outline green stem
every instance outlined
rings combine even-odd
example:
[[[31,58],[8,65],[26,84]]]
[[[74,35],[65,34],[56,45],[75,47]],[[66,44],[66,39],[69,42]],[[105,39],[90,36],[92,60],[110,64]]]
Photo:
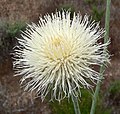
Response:
[[[107,0],[106,8],[106,12],[105,23],[105,27],[106,33],[104,38],[104,42],[105,44],[108,40],[109,36],[109,28],[110,14],[110,6],[111,0]],[[98,80],[97,84],[93,98],[92,103],[90,114],[94,114],[95,112],[96,105],[97,101],[97,98],[99,94],[101,82],[99,81]],[[100,69],[101,79],[103,76],[103,72],[105,71],[105,67],[103,64]]]
[[[81,114],[80,111],[78,100],[78,98],[73,95],[72,94],[72,99],[74,107],[75,113],[76,114]]]

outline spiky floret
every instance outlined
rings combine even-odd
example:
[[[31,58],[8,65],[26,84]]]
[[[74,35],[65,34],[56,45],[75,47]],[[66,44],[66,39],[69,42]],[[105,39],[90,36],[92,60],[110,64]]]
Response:
[[[51,16],[48,14],[42,18],[40,16],[39,24],[37,25],[33,23],[32,25],[28,25],[27,29],[20,35],[23,37],[18,39],[19,45],[15,49],[15,59],[14,66],[16,70],[16,75],[22,75],[21,83],[25,82],[25,90],[29,90],[31,91],[36,90],[36,93],[41,96],[43,100],[47,94],[51,92],[51,98],[55,98],[56,100],[60,100],[66,97],[70,97],[71,95],[80,96],[80,88],[84,87],[88,88],[92,87],[91,83],[96,83],[97,80],[100,80],[100,74],[91,66],[95,65],[99,66],[107,61],[108,61],[109,55],[106,51],[107,46],[110,42],[104,43],[99,43],[98,41],[103,38],[105,32],[104,29],[100,29],[99,24],[94,22],[89,21],[89,18],[86,14],[83,18],[79,13],[73,15],[73,19],[70,19],[70,12],[63,11],[61,12],[56,12],[55,14],[51,14]]]

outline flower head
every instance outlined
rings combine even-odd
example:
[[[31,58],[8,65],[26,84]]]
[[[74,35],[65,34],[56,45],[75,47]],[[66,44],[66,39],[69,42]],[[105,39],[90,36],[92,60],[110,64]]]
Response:
[[[94,65],[99,66],[107,61],[108,61],[109,56],[105,49],[107,48],[108,42],[103,44],[98,41],[103,38],[105,32],[104,29],[100,29],[98,24],[94,22],[89,21],[89,18],[86,14],[83,18],[80,14],[74,14],[73,19],[70,19],[70,12],[63,11],[61,12],[57,12],[51,15],[47,15],[42,18],[40,16],[39,25],[34,24],[28,26],[27,30],[20,35],[23,37],[18,39],[19,44],[15,50],[15,56],[16,60],[14,64],[16,70],[17,68],[16,75],[22,75],[21,83],[26,82],[25,89],[31,91],[36,90],[36,93],[41,96],[43,100],[47,94],[51,92],[51,98],[55,98],[56,100],[60,100],[66,97],[70,97],[71,95],[80,96],[80,88],[85,87],[83,88],[88,88],[92,87],[91,83],[96,83],[97,80],[100,80],[100,76],[98,72],[94,69]]]

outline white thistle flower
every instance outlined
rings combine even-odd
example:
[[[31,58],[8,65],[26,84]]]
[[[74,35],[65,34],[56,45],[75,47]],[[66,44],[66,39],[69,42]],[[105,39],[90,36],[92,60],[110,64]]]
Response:
[[[51,92],[51,99],[55,98],[56,100],[60,100],[66,97],[70,97],[71,95],[80,96],[80,88],[85,87],[83,88],[88,88],[92,87],[91,83],[96,83],[97,80],[100,80],[100,74],[95,70],[93,66],[95,65],[99,66],[109,60],[109,56],[106,50],[107,46],[109,42],[103,44],[98,42],[98,40],[102,39],[104,35],[105,31],[99,28],[99,24],[89,21],[89,18],[86,14],[83,18],[79,13],[74,15],[72,21],[70,18],[70,12],[61,11],[63,12],[56,12],[56,14],[52,14],[52,16],[48,15],[44,16],[44,19],[40,17],[39,23],[38,25],[34,24],[28,26],[27,30],[21,34],[22,39],[18,39],[19,45],[15,49],[15,59],[14,66],[16,70],[16,75],[22,75],[21,83],[25,82],[25,90],[29,90],[31,91],[36,90],[36,93],[41,96],[43,100],[47,94]]]

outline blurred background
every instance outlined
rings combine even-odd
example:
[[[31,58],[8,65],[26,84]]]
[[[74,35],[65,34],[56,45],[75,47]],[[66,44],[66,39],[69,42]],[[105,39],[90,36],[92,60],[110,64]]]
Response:
[[[106,0],[0,0],[0,114],[74,114],[74,110],[73,107],[72,102],[66,99],[59,104],[58,102],[51,102],[47,99],[42,103],[39,97],[35,99],[35,95],[27,92],[24,92],[22,88],[20,87],[19,82],[20,77],[13,77],[14,72],[13,71],[12,59],[10,53],[14,52],[13,51],[13,47],[17,44],[15,37],[20,37],[20,31],[25,29],[27,23],[33,22],[37,23],[39,19],[39,16],[42,16],[47,13],[51,13],[57,11],[55,10],[60,10],[65,9],[73,12],[71,13],[81,11],[79,12],[83,15],[87,13],[93,17],[93,20],[100,21],[101,27],[104,27],[105,21],[105,12]],[[110,29],[110,35],[111,43],[109,49],[111,55],[111,63],[106,70],[105,74],[105,78],[102,83],[102,85],[98,99],[98,104],[96,108],[96,114],[120,114],[120,0],[111,0],[111,6]],[[82,98],[80,104],[82,114],[89,114],[90,109],[91,105],[91,100],[92,96],[91,93],[86,90],[82,90]]]

